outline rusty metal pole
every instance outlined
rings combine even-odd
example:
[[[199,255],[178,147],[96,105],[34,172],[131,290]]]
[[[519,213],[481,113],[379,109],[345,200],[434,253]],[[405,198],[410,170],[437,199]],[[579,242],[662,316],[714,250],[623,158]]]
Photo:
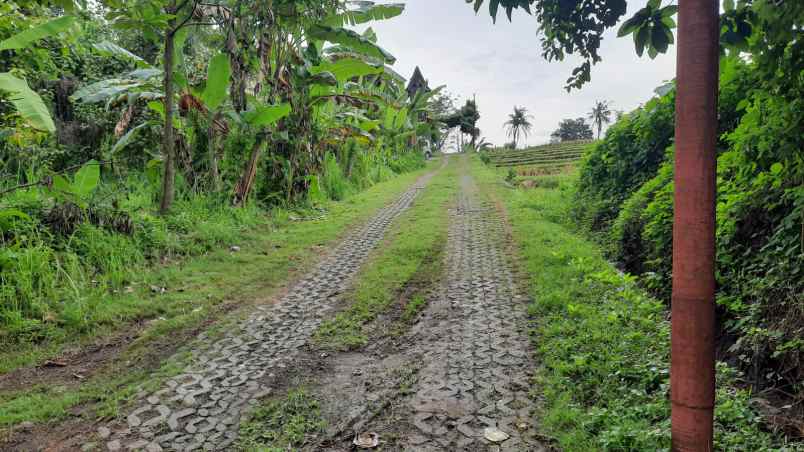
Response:
[[[714,351],[715,317],[715,216],[717,105],[719,43],[718,0],[679,0],[678,27],[675,156],[675,201],[673,239],[672,342],[671,353],[672,451],[711,451],[713,447],[713,415],[715,386]]]

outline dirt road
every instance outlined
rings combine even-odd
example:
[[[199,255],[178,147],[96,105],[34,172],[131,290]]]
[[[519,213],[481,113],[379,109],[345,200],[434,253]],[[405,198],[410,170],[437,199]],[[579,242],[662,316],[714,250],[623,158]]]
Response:
[[[451,164],[460,166],[459,194],[451,208],[444,269],[438,285],[430,290],[426,306],[415,325],[400,337],[382,337],[360,350],[346,353],[320,353],[309,341],[316,328],[343,304],[338,302],[396,218],[410,207],[434,175],[427,175],[348,238],[274,305],[261,307],[220,337],[201,336],[194,346],[191,366],[157,390],[143,393],[125,418],[97,430],[106,450],[235,450],[239,423],[260,399],[275,396],[296,385],[308,387],[320,402],[328,428],[327,433],[310,439],[302,448],[309,450],[351,450],[355,432],[374,432],[380,437],[380,450],[460,451],[542,451],[532,417],[532,402],[528,395],[531,364],[525,309],[526,300],[516,284],[504,216],[473,182],[464,158],[453,158]]]

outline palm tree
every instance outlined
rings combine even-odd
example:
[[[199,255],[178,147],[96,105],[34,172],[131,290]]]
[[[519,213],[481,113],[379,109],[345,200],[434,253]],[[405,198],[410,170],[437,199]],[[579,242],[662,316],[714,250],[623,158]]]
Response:
[[[600,139],[600,137],[603,125],[611,122],[611,118],[610,101],[596,101],[595,105],[587,117],[591,120],[592,124],[597,126],[597,138]]]
[[[515,105],[513,114],[509,114],[509,120],[504,123],[504,126],[507,130],[508,136],[513,139],[515,147],[521,134],[526,138],[529,136],[532,126],[532,125],[528,119],[533,117],[527,113],[527,109],[524,107],[516,107]]]

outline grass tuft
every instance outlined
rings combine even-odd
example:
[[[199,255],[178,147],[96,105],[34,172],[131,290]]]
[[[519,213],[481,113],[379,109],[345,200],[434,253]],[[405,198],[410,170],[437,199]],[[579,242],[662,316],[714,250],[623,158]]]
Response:
[[[321,415],[318,402],[302,388],[291,390],[283,400],[272,400],[256,409],[250,416],[249,420],[240,426],[240,437],[237,443],[240,449],[250,451],[273,452],[281,452],[291,450],[299,450],[312,435],[323,433],[326,427],[326,423]]]

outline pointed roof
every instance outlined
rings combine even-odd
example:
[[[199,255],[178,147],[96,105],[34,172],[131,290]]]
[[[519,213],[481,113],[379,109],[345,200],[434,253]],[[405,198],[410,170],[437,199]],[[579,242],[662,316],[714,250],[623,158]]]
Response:
[[[418,65],[415,69],[413,74],[406,89],[406,90],[411,98],[420,90],[430,91],[427,81],[423,76],[421,71]]]

